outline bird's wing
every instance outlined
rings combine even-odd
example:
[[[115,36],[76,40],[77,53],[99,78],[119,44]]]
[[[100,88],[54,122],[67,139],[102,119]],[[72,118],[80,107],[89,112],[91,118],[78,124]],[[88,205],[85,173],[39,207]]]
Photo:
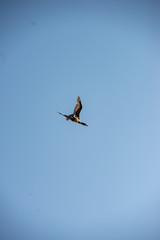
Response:
[[[74,109],[74,110],[73,114],[77,117],[79,118],[80,113],[82,109],[82,106],[81,101],[79,95],[77,98],[77,103]]]
[[[59,112],[56,112],[65,117],[67,117],[67,115],[65,115]]]

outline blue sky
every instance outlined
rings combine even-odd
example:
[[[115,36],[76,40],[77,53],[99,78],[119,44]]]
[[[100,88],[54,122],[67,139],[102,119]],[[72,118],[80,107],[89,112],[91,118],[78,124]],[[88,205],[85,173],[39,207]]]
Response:
[[[122,1],[96,1],[92,2],[52,1],[1,1],[0,6],[0,91],[1,124],[0,137],[1,148],[0,155],[0,187],[1,191],[0,206],[0,233],[1,239],[9,240],[18,239],[41,239],[90,240],[105,239],[116,240],[159,239],[160,205],[160,150],[159,146],[160,138],[160,112],[159,107],[160,93],[160,7],[157,1],[126,2]],[[72,114],[78,94],[81,98],[83,106],[81,114],[81,120],[89,125],[88,128],[66,120],[55,112],[59,111],[65,114]]]

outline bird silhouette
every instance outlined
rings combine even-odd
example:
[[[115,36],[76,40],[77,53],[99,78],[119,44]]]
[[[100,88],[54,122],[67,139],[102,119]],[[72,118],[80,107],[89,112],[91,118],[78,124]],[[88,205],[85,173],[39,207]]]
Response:
[[[63,116],[66,117],[66,120],[70,120],[74,122],[76,122],[85,126],[89,126],[85,123],[80,121],[80,113],[82,109],[82,106],[80,97],[78,95],[77,99],[77,103],[74,109],[73,114],[67,115],[63,114],[59,112],[58,113]]]

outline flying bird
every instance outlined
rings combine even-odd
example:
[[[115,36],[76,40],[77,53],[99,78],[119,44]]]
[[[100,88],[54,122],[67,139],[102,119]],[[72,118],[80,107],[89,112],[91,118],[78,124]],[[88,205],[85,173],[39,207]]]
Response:
[[[67,115],[63,114],[59,112],[58,113],[63,116],[66,117],[66,120],[70,120],[76,122],[85,126],[89,126],[85,123],[80,121],[80,113],[82,109],[82,106],[81,101],[79,95],[77,98],[77,103],[74,109],[73,114]]]

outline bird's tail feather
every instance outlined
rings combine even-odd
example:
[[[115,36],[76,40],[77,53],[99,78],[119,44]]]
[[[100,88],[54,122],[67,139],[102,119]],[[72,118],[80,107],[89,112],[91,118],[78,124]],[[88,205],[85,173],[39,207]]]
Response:
[[[88,126],[86,123],[82,122],[79,123],[83,125],[85,126]]]

